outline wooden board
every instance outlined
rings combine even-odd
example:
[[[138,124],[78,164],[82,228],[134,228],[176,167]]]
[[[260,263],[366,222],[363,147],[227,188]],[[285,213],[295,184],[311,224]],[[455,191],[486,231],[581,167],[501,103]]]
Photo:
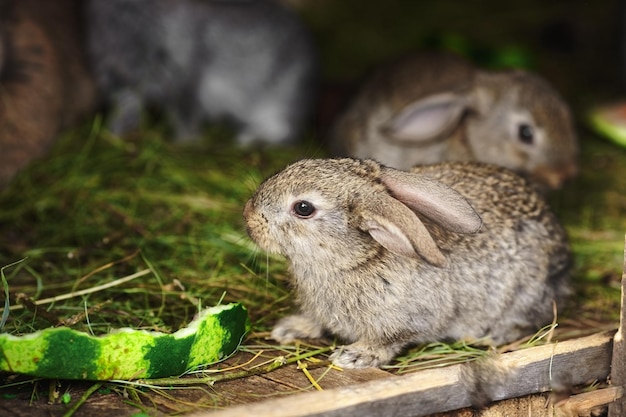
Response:
[[[617,332],[614,338],[613,356],[612,358],[611,383],[615,386],[626,390],[626,342],[624,339],[624,327],[626,323],[626,236],[625,238],[624,256],[623,271],[621,285],[621,301],[620,324]],[[626,396],[622,396],[622,398],[612,403],[609,407],[609,417],[622,417],[626,415]]]
[[[484,361],[451,366],[445,368],[422,371],[407,375],[388,377],[322,391],[301,393],[242,406],[235,406],[216,412],[205,411],[193,413],[192,417],[224,417],[248,415],[273,417],[354,416],[363,417],[379,415],[393,415],[422,416],[469,407],[486,399],[495,401],[554,390],[563,390],[572,386],[605,380],[610,373],[613,332],[605,332],[583,338],[526,349],[501,355]]]

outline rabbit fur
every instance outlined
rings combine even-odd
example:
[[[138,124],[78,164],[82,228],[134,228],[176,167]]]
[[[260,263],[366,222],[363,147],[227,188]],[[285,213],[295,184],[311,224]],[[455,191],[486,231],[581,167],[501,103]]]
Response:
[[[60,0],[52,2],[35,0],[1,0],[0,5],[0,152],[2,159],[0,166],[0,188],[6,186],[17,173],[32,161],[45,155],[63,129],[70,127],[93,112],[96,98],[95,85],[89,72],[81,46],[82,30],[80,23],[80,2],[76,0]]]
[[[488,343],[499,344],[510,342],[536,330],[553,319],[553,302],[562,303],[569,292],[568,279],[571,261],[566,234],[543,199],[526,180],[502,167],[472,162],[450,162],[415,168],[409,172],[389,168],[374,161],[346,158],[301,160],[264,181],[245,205],[244,214],[248,233],[261,249],[284,255],[289,263],[292,283],[300,313],[281,319],[272,330],[272,337],[282,343],[332,334],[347,344],[332,355],[334,363],[343,367],[371,367],[387,363],[408,345],[443,340],[482,339]]]
[[[139,128],[143,110],[150,106],[160,108],[173,126],[175,138],[182,141],[198,138],[202,122],[224,119],[235,124],[239,143],[246,144],[256,141],[279,143],[291,141],[298,135],[309,112],[316,70],[315,55],[308,33],[295,15],[274,2],[259,0],[89,0],[87,10],[89,25],[88,48],[91,66],[95,74],[98,87],[111,108],[109,127],[112,132],[121,135]]]
[[[450,53],[433,51],[413,54],[381,68],[363,86],[342,114],[338,116],[330,132],[330,147],[334,155],[374,159],[399,169],[406,169],[419,164],[430,164],[445,161],[477,161],[499,165],[529,176],[545,188],[556,189],[578,172],[578,147],[576,135],[568,105],[544,79],[532,73],[521,70],[490,71],[478,69],[461,57]]]

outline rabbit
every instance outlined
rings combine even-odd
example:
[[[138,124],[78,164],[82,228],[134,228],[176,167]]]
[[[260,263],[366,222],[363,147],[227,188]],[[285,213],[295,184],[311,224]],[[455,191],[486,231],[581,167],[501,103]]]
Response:
[[[335,365],[349,368],[376,367],[386,364],[407,346],[435,341],[477,339],[483,343],[499,345],[510,342],[536,330],[553,319],[553,303],[562,304],[569,293],[570,253],[567,235],[542,197],[526,179],[502,167],[474,162],[449,162],[417,167],[408,172],[391,168],[369,159],[301,159],[264,181],[245,205],[243,214],[249,236],[264,251],[285,255],[300,313],[280,319],[270,336],[282,344],[305,338],[318,338],[330,334],[347,344],[331,354]]]
[[[69,128],[91,115],[95,107],[96,94],[94,82],[87,68],[80,41],[82,34],[80,22],[80,0],[61,0],[53,2],[34,0],[1,0],[0,5],[0,152],[2,159],[0,166],[0,188],[7,186],[17,173],[32,161],[45,155],[63,129]]]
[[[376,159],[385,164],[400,169],[408,169],[414,165],[451,161],[476,161],[500,165],[531,177],[540,186],[546,189],[558,189],[578,172],[578,143],[569,107],[549,83],[537,75],[520,69],[493,71],[479,69],[460,56],[443,51],[430,51],[412,54],[382,68],[366,81],[354,99],[336,119],[329,136],[332,155]]]
[[[113,133],[122,135],[139,128],[143,109],[159,106],[173,126],[175,139],[185,142],[198,138],[202,122],[225,119],[235,124],[238,142],[243,145],[261,141],[272,144],[288,143],[295,140],[307,118],[315,84],[316,60],[314,48],[308,33],[295,15],[273,2],[260,0],[90,0],[87,5],[87,19],[90,26],[87,45],[91,64],[100,91],[112,112],[108,126]]]

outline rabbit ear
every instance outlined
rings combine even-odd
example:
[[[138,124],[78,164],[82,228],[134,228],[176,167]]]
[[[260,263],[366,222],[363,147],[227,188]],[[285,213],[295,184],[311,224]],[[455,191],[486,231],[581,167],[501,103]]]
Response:
[[[384,194],[378,198],[370,199],[360,214],[360,229],[367,232],[379,243],[391,252],[408,257],[415,257],[422,256],[426,261],[435,266],[442,267],[446,265],[446,259],[439,249],[429,232],[413,211],[402,203],[388,194]]]
[[[430,141],[441,137],[454,128],[459,124],[467,107],[466,98],[460,94],[448,92],[428,96],[412,103],[407,106],[381,128],[383,133],[398,141],[418,143]]]
[[[450,231],[469,234],[478,232],[482,225],[482,219],[467,200],[455,190],[440,182],[417,174],[384,167],[381,177],[383,183],[394,197],[416,212],[421,214]]]

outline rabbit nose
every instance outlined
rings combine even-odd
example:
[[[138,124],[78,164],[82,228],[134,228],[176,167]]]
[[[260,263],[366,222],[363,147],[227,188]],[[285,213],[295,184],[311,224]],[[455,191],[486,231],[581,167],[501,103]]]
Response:
[[[544,173],[543,178],[543,180],[549,188],[554,190],[556,189],[560,189],[565,181],[567,177],[566,176],[561,174],[562,173],[556,173],[552,172],[554,173]]]

